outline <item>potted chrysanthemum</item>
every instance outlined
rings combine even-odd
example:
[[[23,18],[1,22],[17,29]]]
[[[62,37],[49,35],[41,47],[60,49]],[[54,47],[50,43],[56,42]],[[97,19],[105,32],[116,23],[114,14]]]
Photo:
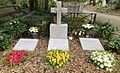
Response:
[[[38,28],[36,27],[30,27],[29,31],[32,33],[33,40],[34,39],[38,38],[37,37]]]
[[[96,52],[92,52],[90,58],[93,63],[97,66],[101,68],[106,70],[107,71],[112,72],[113,71],[117,61],[116,60],[115,56],[111,53],[110,52],[102,51],[94,51]]]
[[[83,24],[82,26],[85,31],[84,34],[84,36],[88,38],[89,36],[90,38],[90,30],[94,28],[94,25],[90,24]]]
[[[51,67],[55,69],[58,68],[62,67],[64,64],[68,62],[70,58],[70,54],[66,51],[60,50],[52,50],[48,52],[47,51],[46,58],[46,59],[48,63]]]

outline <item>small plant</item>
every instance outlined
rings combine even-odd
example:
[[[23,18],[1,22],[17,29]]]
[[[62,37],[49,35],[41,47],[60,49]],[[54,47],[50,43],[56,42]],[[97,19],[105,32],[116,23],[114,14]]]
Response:
[[[38,28],[36,27],[30,27],[29,31],[32,33],[37,33],[38,32]]]
[[[12,63],[12,65],[22,63],[25,59],[25,58],[29,56],[29,54],[24,50],[20,50],[18,51],[12,51],[12,53],[11,54],[7,56],[7,63],[11,65]]]
[[[101,37],[105,39],[108,39],[109,40],[112,36],[114,33],[116,29],[110,22],[105,22],[107,23],[104,23],[100,25],[96,28],[97,30],[97,36],[98,34],[100,38]]]
[[[94,28],[94,25],[90,24],[83,24],[82,26],[85,30],[89,30]]]
[[[110,52],[100,51],[94,51],[96,52],[92,52],[90,58],[94,64],[95,64],[99,67],[106,70],[107,71],[111,71],[109,72],[113,71],[113,67],[115,66],[116,60],[113,54],[109,53]]]
[[[90,38],[90,30],[94,28],[94,25],[90,24],[84,24],[81,26],[85,29],[83,35],[84,33],[84,36],[88,38],[89,36]]]
[[[108,44],[108,48],[109,48],[116,51],[120,51],[120,37],[116,36],[115,36],[109,40]]]
[[[50,65],[51,66],[54,68],[59,68],[63,66],[67,61],[68,63],[69,57],[70,59],[70,55],[67,51],[59,50],[52,50],[48,52],[46,56],[46,58]]]
[[[120,0],[116,0],[116,9],[120,9]]]

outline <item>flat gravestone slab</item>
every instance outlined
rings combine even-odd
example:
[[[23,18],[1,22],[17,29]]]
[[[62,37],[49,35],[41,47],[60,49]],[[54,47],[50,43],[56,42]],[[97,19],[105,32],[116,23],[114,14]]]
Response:
[[[13,49],[14,50],[21,50],[34,51],[35,47],[36,48],[38,41],[38,39],[20,39],[17,43]]]
[[[80,38],[80,42],[82,46],[83,50],[104,50],[104,49],[102,45],[99,40],[100,39],[90,38]]]
[[[49,41],[48,50],[53,50],[51,49],[58,50],[56,49],[61,50],[69,51],[68,43],[68,39],[50,39]]]

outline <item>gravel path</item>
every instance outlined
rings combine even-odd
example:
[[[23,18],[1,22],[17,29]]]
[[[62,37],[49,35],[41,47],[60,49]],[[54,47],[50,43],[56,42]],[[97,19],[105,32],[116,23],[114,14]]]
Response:
[[[120,29],[120,16],[117,16],[105,14],[101,13],[88,10],[85,10],[82,12],[87,13],[92,13],[90,12],[98,14],[97,15],[96,20],[99,21],[105,22],[109,20],[110,20],[110,22],[114,24],[114,25],[118,27],[119,31]]]

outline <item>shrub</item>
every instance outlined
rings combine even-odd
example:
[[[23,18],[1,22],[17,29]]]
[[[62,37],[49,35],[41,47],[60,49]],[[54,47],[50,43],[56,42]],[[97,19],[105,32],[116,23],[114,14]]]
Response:
[[[110,22],[105,22],[107,23],[104,23],[100,25],[98,25],[97,29],[96,27],[97,31],[97,35],[105,39],[110,39],[114,33],[116,29]]]
[[[3,5],[7,5],[12,4],[12,1],[10,0],[0,0],[0,4]]]
[[[116,9],[120,9],[120,0],[116,0]]]
[[[100,51],[94,51],[96,52],[92,52],[90,58],[94,64],[101,68],[106,70],[107,71],[113,71],[114,65],[115,67],[116,60],[113,54],[109,53],[110,52]]]
[[[21,22],[27,25],[28,32],[29,32],[29,28],[32,27],[38,27],[38,30],[41,35],[41,33],[48,34],[46,32],[50,31],[48,29],[50,23],[48,23],[52,21],[50,20],[52,20],[50,15],[48,13],[44,14],[46,13],[34,12],[33,12],[21,18],[20,19]],[[47,23],[44,23],[45,22]]]
[[[70,58],[70,54],[66,51],[60,50],[52,50],[48,52],[46,56],[46,58],[51,67],[55,68],[59,68],[63,66],[69,59]]]
[[[116,51],[120,50],[120,37],[116,36],[115,36],[111,38],[108,43],[108,48],[109,48]]]
[[[14,20],[10,21],[4,24],[3,26],[4,30],[3,33],[6,33],[12,36],[13,37],[17,37],[21,35],[22,33],[26,31],[26,27],[28,27],[26,25],[22,23],[17,20]]]
[[[22,32],[23,34],[26,30],[27,25],[26,27],[26,25],[22,23],[17,20],[12,20],[10,21],[9,21],[5,23],[2,22],[2,24],[0,24],[1,28],[0,26],[1,30],[0,28],[0,42],[1,42],[0,46],[0,50],[9,49],[10,49],[11,45],[12,40],[11,42],[11,40],[14,38],[16,38],[20,37],[21,34],[22,36]]]
[[[5,33],[1,34],[0,35],[0,43],[1,41],[0,46],[0,51],[3,51],[11,48],[11,39],[10,35],[8,35]]]

